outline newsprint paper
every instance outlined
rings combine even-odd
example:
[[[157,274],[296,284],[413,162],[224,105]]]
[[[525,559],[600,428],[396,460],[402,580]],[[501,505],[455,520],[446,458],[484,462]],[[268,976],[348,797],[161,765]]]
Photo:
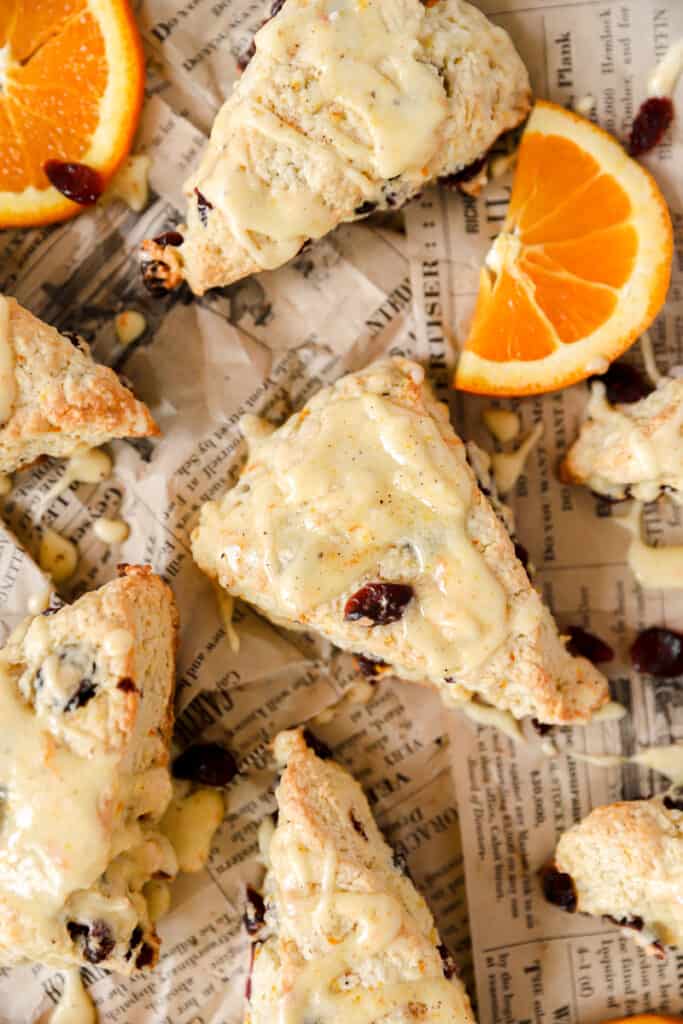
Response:
[[[264,12],[261,0],[144,0],[135,5],[147,49],[148,93],[135,151],[151,156],[151,199],[141,215],[115,200],[54,230],[0,234],[0,288],[55,325],[85,335],[97,357],[126,375],[161,425],[161,438],[114,443],[114,475],[100,485],[77,485],[51,501],[48,494],[65,469],[53,462],[18,476],[2,510],[7,529],[0,532],[2,639],[27,610],[28,596],[46,585],[35,559],[43,530],[53,528],[79,545],[79,566],[58,597],[67,601],[113,577],[117,562],[148,562],[172,584],[181,613],[176,749],[206,738],[225,742],[237,756],[241,772],[226,792],[226,814],[205,869],[175,882],[171,909],[160,925],[164,951],[157,971],[125,980],[92,968],[83,973],[104,1024],[239,1024],[249,955],[241,921],[245,886],[262,878],[256,836],[259,820],[274,809],[274,770],[267,746],[278,730],[306,720],[362,782],[380,822],[434,910],[444,942],[456,953],[484,1024],[507,1021],[587,1024],[646,1008],[683,1012],[683,959],[649,960],[613,926],[564,914],[542,903],[536,871],[550,856],[558,833],[598,803],[666,788],[668,780],[631,764],[608,768],[578,759],[575,754],[625,754],[683,739],[683,692],[677,683],[655,686],[630,672],[627,654],[632,635],[644,625],[683,625],[683,593],[640,590],[625,564],[627,537],[609,506],[556,480],[556,460],[576,433],[586,388],[517,403],[526,431],[542,421],[545,430],[512,497],[521,538],[538,570],[538,585],[563,625],[583,625],[605,638],[618,653],[609,670],[615,696],[630,712],[625,718],[553,735],[552,748],[527,728],[523,742],[465,719],[424,689],[386,679],[369,692],[351,660],[308,637],[277,630],[242,605],[234,613],[240,648],[234,649],[211,586],[191,561],[188,538],[202,504],[234,483],[245,451],[237,421],[247,411],[279,422],[325,384],[385,353],[410,355],[425,364],[442,395],[476,294],[477,268],[505,213],[511,179],[494,180],[479,200],[431,191],[398,216],[343,227],[282,268],[191,300],[184,290],[159,300],[143,290],[135,258],[138,243],[181,221],[182,186]],[[681,0],[572,3],[492,0],[480,6],[512,33],[540,94],[566,104],[593,95],[592,116],[623,139],[652,66],[671,40],[683,35]],[[60,972],[32,966],[0,971],[0,1024],[46,1022],[64,984]],[[669,304],[652,333],[661,370],[683,362],[683,246],[680,240]],[[648,161],[666,193],[679,234],[683,231],[683,130],[681,123]],[[493,447],[481,424],[482,401],[450,395],[454,420],[465,436]],[[682,535],[680,510],[665,504],[646,513],[650,539],[673,540]],[[98,540],[92,526],[99,515],[122,516],[132,526],[129,539],[113,551]],[[144,314],[146,330],[133,344],[123,348],[113,330],[116,313],[132,309]]]

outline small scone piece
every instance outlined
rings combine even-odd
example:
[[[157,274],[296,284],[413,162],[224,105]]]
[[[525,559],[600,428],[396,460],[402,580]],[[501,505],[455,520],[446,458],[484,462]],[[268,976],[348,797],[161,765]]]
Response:
[[[663,946],[683,946],[683,802],[667,795],[646,800],[615,803],[596,808],[581,822],[562,834],[557,847],[553,866],[545,869],[542,876],[546,898],[567,910],[605,917],[624,928],[652,955],[664,957]]]
[[[153,877],[172,877],[177,871],[174,850],[156,827],[171,797],[168,751],[172,726],[177,614],[171,590],[146,567],[123,567],[122,576],[51,615],[37,616],[20,626],[0,654],[0,963],[39,961],[60,967],[90,963],[127,974],[154,965],[158,957],[159,940],[148,912],[144,886]]]
[[[187,224],[161,238],[143,243],[143,275],[151,291],[175,287],[184,277],[197,295],[265,269],[278,267],[296,255],[307,240],[319,238],[342,222],[354,220],[376,210],[398,207],[438,178],[453,175],[482,157],[502,133],[518,125],[530,110],[529,75],[507,34],[463,0],[438,0],[423,5],[419,0],[287,0],[255,35],[255,55],[217,116],[200,165],[184,186],[188,202]]]
[[[561,477],[566,482],[584,484],[596,493],[612,499],[633,498],[647,502],[656,500],[663,491],[669,492],[675,501],[683,502],[683,377],[664,380],[649,396],[632,403],[613,405],[607,402],[604,383],[593,381],[586,419],[576,440],[569,450],[561,468]]]
[[[520,718],[529,714],[544,723],[583,722],[608,699],[607,680],[589,661],[569,655],[552,619],[516,555],[510,534],[476,481],[465,447],[450,425],[447,408],[435,400],[422,368],[409,360],[396,358],[378,362],[325,388],[278,430],[251,415],[241,421],[251,449],[239,483],[220,500],[205,504],[192,537],[193,556],[201,568],[231,593],[249,602],[275,622],[289,628],[314,629],[341,648],[384,663],[401,678],[434,685],[452,701],[478,697]]]
[[[30,465],[43,456],[68,457],[78,450],[96,447],[114,438],[150,436],[159,432],[146,406],[135,398],[110,368],[96,364],[89,353],[87,344],[75,336],[63,335],[31,314],[12,298],[0,295],[0,473],[10,473]]]
[[[275,741],[276,757],[286,764],[277,792],[278,820],[267,849],[269,866],[264,885],[265,921],[261,922],[248,908],[245,918],[249,932],[260,937],[254,947],[245,1024],[303,1023],[338,1024],[345,1021],[409,1024],[426,1021],[436,1024],[475,1024],[468,996],[456,974],[454,962],[440,942],[431,913],[409,878],[396,865],[393,852],[380,834],[360,785],[335,762],[321,760],[307,745],[300,730],[280,734]]]

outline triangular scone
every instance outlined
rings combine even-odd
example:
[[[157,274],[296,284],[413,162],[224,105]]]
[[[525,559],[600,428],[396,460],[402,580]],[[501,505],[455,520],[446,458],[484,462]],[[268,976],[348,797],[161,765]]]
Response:
[[[210,140],[199,167],[184,186],[188,201],[187,223],[171,236],[143,244],[144,275],[150,289],[175,287],[184,277],[195,294],[280,265],[295,256],[307,240],[321,237],[340,223],[357,219],[375,210],[399,207],[435,180],[455,174],[483,156],[501,134],[519,124],[530,108],[528,74],[508,35],[467,2],[447,0],[288,0],[256,35],[254,56],[215,120]]]
[[[58,967],[90,963],[128,974],[157,962],[159,942],[143,890],[150,878],[175,875],[176,856],[157,826],[171,796],[168,751],[172,726],[177,614],[171,590],[146,567],[124,567],[122,576],[53,614],[36,617],[20,626],[0,655],[0,784],[2,792],[2,828],[0,832],[0,962],[41,961]]]
[[[683,946],[683,803],[670,795],[644,800],[617,803],[596,808],[582,821],[562,835],[557,847],[553,866],[545,869],[543,879],[545,898],[566,910],[606,917],[626,929],[651,955],[664,956],[662,946]]]
[[[68,457],[80,448],[98,446],[114,438],[149,436],[158,433],[158,429],[145,405],[134,397],[110,368],[95,363],[85,345],[66,337],[31,314],[12,298],[0,296],[0,473],[11,473],[34,462],[42,456]]]
[[[683,378],[672,378],[663,382],[648,396],[632,403],[612,405],[607,401],[604,383],[597,381],[593,383],[585,421],[576,440],[569,450],[561,468],[561,477],[567,482],[584,484],[596,493],[614,499],[633,498],[647,502],[656,500],[663,491],[671,493],[675,500],[683,501]]]
[[[251,416],[242,421],[251,452],[238,484],[219,501],[205,504],[192,537],[193,556],[201,568],[231,593],[246,600],[278,624],[291,628],[316,630],[339,647],[387,663],[400,678],[430,683],[455,700],[476,696],[519,717],[530,715],[545,723],[583,722],[609,698],[606,678],[585,659],[570,657],[550,615],[515,554],[512,538],[477,483],[464,446],[450,426],[446,407],[435,400],[421,367],[403,358],[380,361],[325,388],[277,430]]]
[[[456,975],[454,963],[441,943],[428,907],[408,877],[397,866],[393,853],[376,826],[361,787],[348,773],[331,761],[324,761],[308,748],[300,731],[279,734],[275,753],[287,764],[277,791],[278,820],[267,849],[269,868],[265,879],[266,924],[255,947],[245,1024],[273,1024],[278,1021],[313,1021],[408,1024],[426,1020],[434,1024],[474,1024],[467,993]],[[248,910],[246,919],[252,933],[258,924]]]

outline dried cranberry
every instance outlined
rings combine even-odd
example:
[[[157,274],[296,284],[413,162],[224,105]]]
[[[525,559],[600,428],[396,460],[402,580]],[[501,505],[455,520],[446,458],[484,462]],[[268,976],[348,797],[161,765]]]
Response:
[[[488,156],[486,155],[477,159],[459,171],[449,175],[443,176],[438,179],[439,183],[447,188],[452,188],[456,187],[462,182],[467,182],[478,176],[486,164]],[[425,6],[431,6],[431,4],[422,0]]]
[[[448,980],[459,976],[457,964],[452,954],[444,944],[440,944],[438,947],[438,951],[441,956],[443,964],[443,971],[444,977]]]
[[[344,611],[344,616],[346,620],[354,621],[365,618],[370,619],[374,625],[385,625],[399,620],[403,615],[406,607],[413,596],[413,589],[410,585],[392,583],[376,582],[367,584],[358,591],[347,600]]]
[[[608,644],[598,637],[578,626],[569,626],[567,630],[569,637],[567,647],[572,655],[581,656],[596,664],[608,662],[614,659],[614,651]]]
[[[155,948],[148,943],[143,943],[143,944],[136,958],[135,965],[137,969],[143,969],[153,964],[155,959]]]
[[[368,837],[364,827],[362,823],[358,818],[352,808],[350,811],[350,819],[352,826],[356,832],[358,834],[366,841],[368,841]]]
[[[628,151],[631,156],[638,156],[650,151],[659,143],[673,119],[674,113],[673,103],[669,97],[650,97],[643,102],[633,123],[629,139]]]
[[[319,758],[322,760],[332,759],[333,755],[331,750],[327,744],[319,738],[309,729],[305,728],[303,731],[303,737],[306,744],[315,754]]]
[[[547,901],[569,912],[575,912],[577,905],[577,896],[573,881],[570,875],[559,871],[551,865],[541,870],[541,878],[544,895]]]
[[[231,751],[217,743],[205,743],[192,746],[187,749],[174,760],[172,768],[172,774],[179,779],[189,780],[206,786],[221,787],[228,785],[237,773],[237,763]]]
[[[212,203],[202,194],[198,188],[195,188],[194,191],[197,198],[197,203],[198,213],[203,226],[206,227],[208,223],[208,212],[214,208]]]
[[[516,557],[521,563],[526,571],[527,570],[530,559],[528,551],[525,546],[517,541],[514,541],[514,549]]]
[[[243,923],[248,934],[253,936],[261,929],[265,921],[265,915],[266,909],[264,900],[261,894],[251,886],[247,886],[246,897],[246,904],[243,916]]]
[[[67,922],[67,929],[73,942],[82,940],[83,957],[93,964],[98,964],[107,958],[114,948],[116,943],[110,926],[103,920],[97,919],[89,925],[73,921]]]
[[[663,804],[666,809],[672,810],[683,811],[683,796],[677,796],[675,797],[668,794],[663,797]]]
[[[648,395],[653,390],[641,373],[634,367],[626,363],[615,362],[611,364],[605,374],[597,378],[603,382],[605,386],[607,400],[612,404],[631,404],[640,400]]]
[[[124,677],[119,680],[117,684],[117,688],[123,692],[137,692],[137,688],[133,680],[128,677]]]
[[[245,986],[245,999],[248,1003],[251,997],[252,981],[252,976],[256,950],[260,943],[255,941],[250,948],[250,959]]]
[[[387,667],[387,663],[381,659],[376,659],[366,655],[359,654],[355,657],[360,670],[363,675],[370,678],[375,677],[381,674],[381,669]]]
[[[635,916],[631,918],[624,918],[618,919],[610,915],[603,915],[609,920],[620,927],[637,931],[641,931],[644,926],[644,920],[639,916]]]
[[[128,950],[125,956],[126,961],[130,960],[136,947],[141,943],[144,934],[142,928],[138,925],[136,925],[133,930],[130,937]]]
[[[44,165],[44,171],[51,185],[68,199],[80,205],[88,206],[96,203],[104,189],[102,178],[98,171],[84,164],[76,162],[64,162],[52,159],[47,161]]]
[[[151,261],[144,261],[141,266],[141,273],[144,286],[150,294],[157,296],[168,294],[169,289],[166,283],[168,272],[168,265],[159,260],[153,260]]]
[[[184,239],[180,232],[173,230],[169,230],[154,238],[153,241],[162,246],[168,246],[177,247],[183,244]]]
[[[74,332],[68,331],[61,331],[60,333],[62,337],[66,338],[75,348],[87,354],[90,350],[90,347],[86,339]]]
[[[667,678],[683,675],[683,635],[667,628],[661,627],[651,627],[638,634],[630,650],[632,663],[637,670],[650,675]]]
[[[532,718],[531,721],[532,726],[539,736],[543,737],[549,734],[553,729],[553,724],[544,723],[540,722],[537,718]]]
[[[75,693],[69,698],[64,707],[64,712],[68,713],[84,706],[94,697],[97,691],[97,685],[90,679],[82,679]]]
[[[238,68],[242,71],[245,71],[256,51],[255,42],[252,40],[249,46],[237,59]]]
[[[354,214],[358,216],[364,216],[368,215],[377,209],[378,204],[376,202],[368,201],[364,201],[354,209]]]

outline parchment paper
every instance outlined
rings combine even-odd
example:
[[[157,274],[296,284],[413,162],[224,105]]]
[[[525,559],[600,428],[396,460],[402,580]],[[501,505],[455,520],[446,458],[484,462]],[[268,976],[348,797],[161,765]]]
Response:
[[[664,963],[649,958],[613,925],[585,917],[573,917],[543,902],[537,870],[551,857],[558,834],[598,804],[620,799],[636,799],[666,788],[669,780],[632,764],[609,768],[593,766],[567,756],[545,758],[536,740],[521,746],[489,729],[479,728],[476,735],[451,718],[451,755],[460,809],[480,1018],[483,1023],[523,1021],[587,1024],[643,1010],[683,1013],[683,957],[670,952]],[[652,624],[683,628],[683,591],[642,591],[625,563],[629,536],[617,523],[622,510],[581,489],[562,486],[555,475],[559,459],[575,436],[589,390],[583,384],[546,397],[499,404],[519,410],[526,434],[540,421],[545,431],[511,497],[520,538],[538,569],[536,583],[562,625],[581,625],[605,639],[617,652],[607,669],[614,697],[630,710],[623,720],[559,732],[557,746],[582,753],[630,755],[650,745],[662,745],[683,740],[683,682],[643,679],[629,667],[628,651],[637,631]],[[683,5],[679,0],[577,3],[487,0],[480,6],[510,31],[528,65],[537,94],[569,107],[592,95],[594,119],[622,140],[627,139],[633,117],[646,94],[646,78],[670,43],[683,36]],[[474,309],[480,264],[507,211],[512,173],[490,184],[478,200],[433,190],[406,210],[418,336],[437,362],[455,353]],[[650,332],[661,372],[681,363],[683,352],[683,122],[679,116],[666,140],[645,160],[667,197],[676,233],[676,250],[669,301]],[[664,501],[645,511],[650,541],[682,542],[681,508]],[[456,422],[466,437],[488,443],[480,414],[492,401],[460,396],[453,402]],[[627,357],[642,368],[642,352],[637,345]],[[679,114],[683,109],[683,85],[680,81],[675,97]]]
[[[205,870],[175,882],[171,913],[160,923],[164,954],[156,972],[123,980],[92,967],[84,973],[104,1023],[235,1024],[242,1019],[247,950],[241,924],[244,884],[260,879],[256,835],[259,820],[275,806],[267,745],[278,730],[307,719],[366,788],[379,822],[403,852],[469,982],[473,950],[482,1024],[511,1020],[591,1022],[626,1004],[609,1002],[608,969],[617,996],[629,989],[635,1005],[682,1010],[674,957],[664,967],[646,962],[609,927],[541,908],[533,870],[550,854],[556,832],[597,802],[666,784],[628,767],[624,772],[588,769],[572,760],[542,758],[537,739],[524,748],[443,708],[434,693],[389,679],[378,685],[369,703],[353,701],[359,679],[352,660],[307,637],[276,630],[242,605],[235,614],[240,650],[232,652],[211,586],[191,561],[188,538],[201,504],[233,483],[245,450],[236,423],[245,410],[280,421],[326,382],[387,352],[407,354],[428,365],[433,382],[444,396],[455,346],[476,292],[476,269],[504,212],[510,182],[494,183],[479,202],[430,192],[403,216],[344,227],[283,268],[191,300],[185,292],[155,300],[142,289],[134,252],[141,239],[172,227],[182,216],[181,186],[264,10],[260,0],[147,0],[136,7],[148,58],[148,96],[136,148],[153,157],[151,202],[140,216],[119,203],[102,206],[52,231],[0,234],[0,287],[56,326],[86,334],[96,356],[127,375],[162,427],[162,439],[114,443],[114,476],[99,486],[76,486],[43,508],[40,501],[64,470],[54,463],[18,476],[3,517],[27,551],[37,553],[41,528],[50,525],[79,544],[80,566],[61,594],[68,600],[114,576],[116,562],[150,562],[173,586],[182,620],[176,736],[179,749],[201,738],[221,739],[235,751],[242,771],[228,791],[228,812]],[[585,390],[575,390],[519,404],[526,427],[543,417],[547,431],[514,495],[521,537],[539,568],[539,585],[563,622],[587,625],[618,647],[621,660],[609,669],[616,695],[634,714],[620,723],[567,732],[557,742],[591,751],[625,749],[683,734],[679,685],[655,688],[630,677],[624,657],[629,639],[640,625],[681,621],[683,595],[642,594],[624,564],[626,537],[595,498],[558,486],[554,460],[575,433]],[[636,97],[657,46],[683,33],[683,7],[678,3],[492,3],[489,11],[512,32],[542,94],[566,100],[595,88],[601,122],[624,134],[619,86],[628,70]],[[59,973],[36,966],[0,972],[0,1024],[32,1023],[56,1001],[63,982]],[[28,594],[45,584],[40,573],[9,535],[0,535],[4,587],[0,596],[3,629],[25,614]],[[666,335],[654,332],[662,365],[683,360],[679,255]],[[681,226],[681,141],[651,160]],[[101,514],[123,516],[131,525],[131,537],[118,549],[107,548],[93,535],[93,522]],[[117,343],[112,318],[126,308],[144,313],[147,331],[126,350]],[[452,414],[465,435],[490,443],[480,426],[481,402],[456,396]],[[561,44],[552,41],[569,30],[575,55],[571,96],[556,83]],[[613,22],[613,74],[597,81],[602,13]],[[650,515],[653,534],[675,535],[680,515],[667,507]],[[615,22],[627,8],[632,19],[628,69]],[[326,725],[314,719],[346,694],[342,707]],[[467,921],[463,861],[467,868],[473,947]],[[609,967],[600,967],[599,943],[610,942]],[[611,126],[606,119],[608,87],[618,117]],[[589,937],[578,944],[565,938],[573,929]],[[533,825],[534,808],[541,806],[546,820]]]

